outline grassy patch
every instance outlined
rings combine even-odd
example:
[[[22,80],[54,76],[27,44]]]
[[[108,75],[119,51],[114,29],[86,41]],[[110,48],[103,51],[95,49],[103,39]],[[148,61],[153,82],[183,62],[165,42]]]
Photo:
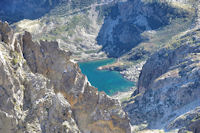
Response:
[[[189,12],[193,12],[194,10],[192,9],[195,9],[191,6],[194,5],[197,1],[198,0],[193,0],[187,1],[187,4],[186,4],[182,2],[174,1],[170,1],[156,0],[141,0],[145,3],[147,4],[151,3],[149,4],[154,3],[156,3],[167,4],[172,7],[184,10]]]
[[[68,21],[66,25],[57,26],[57,27],[50,32],[50,34],[55,35],[53,36],[58,36],[58,37],[66,35],[68,36],[72,36],[76,33],[75,29],[76,31],[77,26],[79,26],[86,29],[87,30],[89,29],[90,23],[90,22],[87,16],[83,15],[76,15],[74,16]],[[77,42],[78,40],[78,42],[82,40],[79,38],[78,37],[75,41]]]
[[[189,32],[184,32],[178,35],[173,37],[166,46],[168,49],[175,49],[183,45],[188,44],[186,45],[196,44],[197,42],[196,43],[193,37],[193,35],[198,36],[200,35],[200,32],[198,31],[193,30]]]
[[[9,54],[11,54],[12,59],[11,63],[14,65],[18,64],[20,62],[21,58],[20,53],[16,52],[17,51],[13,51]]]

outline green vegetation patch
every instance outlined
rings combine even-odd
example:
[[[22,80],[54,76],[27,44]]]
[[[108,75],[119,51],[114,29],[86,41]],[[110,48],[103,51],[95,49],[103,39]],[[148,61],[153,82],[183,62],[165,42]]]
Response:
[[[192,30],[192,31],[182,33],[172,38],[169,42],[167,46],[167,48],[171,49],[175,49],[181,46],[186,44],[188,45],[197,44],[197,45],[200,43],[196,42],[196,41],[194,37],[195,36],[200,36],[200,31],[196,30]]]
[[[53,30],[50,32],[54,35],[63,35],[61,34],[66,33],[70,36],[73,36],[75,34],[75,30],[77,26],[79,26],[86,29],[89,29],[90,23],[89,18],[84,15],[76,15],[74,16],[70,19],[66,25],[62,25],[57,27]],[[80,40],[79,38],[78,40]]]
[[[15,51],[13,51],[9,54],[11,54],[12,59],[11,63],[14,65],[18,64],[20,61],[22,57],[19,55],[21,54]]]

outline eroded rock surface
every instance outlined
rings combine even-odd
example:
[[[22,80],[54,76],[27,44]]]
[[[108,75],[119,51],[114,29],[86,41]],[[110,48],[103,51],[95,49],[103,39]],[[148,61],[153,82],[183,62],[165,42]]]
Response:
[[[85,76],[81,72],[78,65],[70,61],[70,53],[60,49],[57,42],[45,42],[47,41],[33,42],[32,39],[31,34],[27,32],[22,36],[20,35],[16,35],[11,31],[5,33],[4,29],[10,29],[8,24],[0,22],[0,31],[1,37],[6,35],[6,39],[1,40],[0,45],[0,101],[1,99],[0,108],[0,132],[15,133],[20,133],[24,132],[33,133],[40,133],[44,132],[49,133],[59,132],[74,133],[81,133],[79,132],[88,133],[131,133],[130,128],[129,121],[126,114],[123,111],[118,101],[110,98],[105,94],[97,91],[97,89],[91,86]],[[1,25],[5,26],[3,29]]]
[[[180,36],[172,41],[168,47],[161,50],[153,55],[148,59],[141,72],[138,83],[138,88],[132,96],[133,100],[130,100],[126,108],[127,112],[128,112],[131,119],[131,123],[134,125],[147,125],[142,128],[164,129],[169,130],[176,129],[180,129],[179,133],[186,126],[188,130],[193,131],[199,131],[198,124],[200,100],[199,96],[200,94],[200,32],[199,28],[195,28],[184,33]],[[196,122],[192,121],[197,118]]]

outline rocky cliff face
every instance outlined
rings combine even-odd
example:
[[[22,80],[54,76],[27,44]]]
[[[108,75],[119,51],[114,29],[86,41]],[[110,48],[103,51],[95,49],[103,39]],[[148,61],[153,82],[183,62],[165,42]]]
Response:
[[[179,132],[180,133],[186,132],[188,130],[194,132],[199,132],[199,111],[200,101],[199,97],[200,93],[200,30],[198,25],[196,28],[183,33],[177,37],[175,37],[169,42],[169,46],[152,55],[147,61],[143,67],[142,71],[141,71],[138,83],[138,89],[132,96],[133,99],[128,102],[131,102],[127,105],[126,109],[133,125],[142,125],[144,126],[139,128],[150,129],[163,129],[167,130],[180,129]]]
[[[71,53],[60,49],[57,42],[46,42],[48,41],[33,42],[32,39],[31,34],[27,32],[22,36],[14,33],[7,23],[0,22],[0,72],[0,101],[1,99],[0,108],[0,132],[13,133],[20,133],[24,132],[33,133],[39,133],[44,132],[51,133],[56,132],[77,133],[81,132],[86,133],[92,132],[93,133],[130,133],[130,128],[129,121],[126,115],[122,110],[117,100],[111,99],[105,94],[97,91],[97,89],[91,86],[84,75],[81,72],[78,65],[70,61],[70,57]]]

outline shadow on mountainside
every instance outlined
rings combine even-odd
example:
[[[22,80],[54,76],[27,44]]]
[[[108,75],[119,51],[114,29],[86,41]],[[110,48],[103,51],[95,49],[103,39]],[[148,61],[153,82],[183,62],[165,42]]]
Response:
[[[182,9],[175,8],[166,3],[153,2],[149,3],[144,3],[139,0],[130,0],[126,2],[120,2],[115,4],[110,7],[104,7],[102,8],[105,18],[103,24],[96,40],[98,44],[103,46],[102,50],[106,52],[110,57],[119,57],[129,51],[143,41],[147,40],[148,39],[140,34],[144,32],[144,31],[151,30],[155,30],[170,24],[173,19],[180,18],[186,18],[189,14],[188,12]]]
[[[14,23],[19,21],[23,19],[36,19],[41,17],[46,13],[48,12],[59,3],[60,0],[1,0],[0,3],[0,20],[9,22],[10,23]]]
[[[23,19],[29,19],[33,20],[39,18],[43,16],[47,13],[51,11],[50,10],[57,6],[62,4],[65,8],[66,9],[70,11],[75,9],[79,9],[82,10],[90,7],[92,4],[102,2],[98,0],[1,0],[0,3],[0,20],[4,21],[8,21],[10,23],[14,23],[19,21]]]

